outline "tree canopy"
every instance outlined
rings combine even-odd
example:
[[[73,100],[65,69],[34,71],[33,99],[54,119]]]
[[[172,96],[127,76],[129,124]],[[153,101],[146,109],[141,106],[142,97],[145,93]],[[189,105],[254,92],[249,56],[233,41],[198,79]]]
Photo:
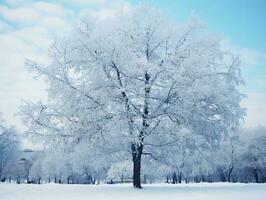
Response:
[[[239,105],[243,96],[238,90],[238,86],[243,83],[240,73],[238,57],[228,52],[223,51],[220,44],[221,38],[209,33],[202,23],[192,18],[182,25],[176,24],[167,19],[155,9],[142,6],[138,6],[128,9],[119,9],[109,18],[96,18],[87,14],[82,16],[76,23],[71,31],[65,33],[63,37],[57,38],[51,46],[49,53],[50,59],[50,64],[42,65],[30,60],[26,60],[26,66],[37,75],[44,77],[49,86],[47,90],[49,97],[47,102],[27,103],[21,107],[21,116],[27,127],[27,132],[29,136],[42,142],[46,145],[63,144],[70,150],[82,142],[86,144],[87,148],[99,153],[97,159],[103,159],[105,152],[114,152],[114,159],[120,152],[126,159],[133,157],[133,183],[135,187],[141,188],[140,180],[141,162],[142,155],[146,155],[158,161],[166,154],[179,148],[182,142],[179,134],[188,133],[194,137],[190,146],[194,148],[198,145],[196,141],[202,145],[217,146],[222,138],[232,132],[236,131],[245,112]]]

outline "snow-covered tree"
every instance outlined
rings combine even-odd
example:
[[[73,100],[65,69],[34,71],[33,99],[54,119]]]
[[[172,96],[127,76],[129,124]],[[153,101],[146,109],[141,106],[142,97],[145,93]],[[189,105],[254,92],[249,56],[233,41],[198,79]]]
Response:
[[[112,164],[110,167],[108,171],[108,178],[112,180],[117,180],[122,182],[120,183],[123,183],[125,178],[126,179],[133,177],[132,176],[132,172],[131,168],[132,163],[128,160],[124,161],[118,162]]]
[[[238,131],[231,135],[228,135],[225,137],[223,139],[218,150],[212,154],[212,159],[214,162],[218,171],[220,176],[220,180],[223,181],[231,182],[232,180],[232,174],[236,167],[239,161],[239,154],[240,148],[239,150],[240,145],[239,136],[238,137],[239,132]]]
[[[126,9],[118,9],[110,18],[97,18],[89,14],[82,16],[70,32],[66,33],[64,37],[57,39],[50,48],[50,65],[40,65],[33,61],[26,60],[26,66],[38,76],[43,76],[49,85],[48,91],[49,97],[48,102],[26,103],[21,109],[21,116],[27,128],[28,135],[46,142],[47,144],[63,142],[71,148],[76,144],[85,139],[92,144],[104,139],[105,143],[102,149],[112,152],[121,151],[130,152],[133,162],[133,186],[141,189],[141,158],[145,155],[155,158],[156,146],[165,146],[176,141],[176,135],[181,129],[186,128],[193,134],[201,136],[210,144],[217,145],[223,134],[237,127],[245,111],[239,106],[242,96],[236,88],[242,81],[239,71],[239,61],[237,57],[221,50],[220,43],[221,39],[207,32],[198,20],[190,19],[185,25],[177,25],[164,18],[159,12],[151,8],[142,6],[137,6]]]
[[[74,150],[71,152],[70,161],[74,171],[75,172],[81,175],[85,178],[85,182],[91,184],[95,184],[96,180],[100,181],[106,178],[106,174],[111,162],[111,156],[101,149],[101,145],[98,143],[91,144],[84,141],[81,142],[75,146]],[[113,162],[115,161],[114,159]]]
[[[43,157],[38,157],[34,162],[32,166],[31,167],[29,175],[30,182],[31,180],[33,183],[37,183],[40,184],[41,182],[42,177],[43,179]]]
[[[10,171],[11,165],[15,165],[19,155],[20,147],[19,138],[14,129],[13,127],[9,128],[5,126],[3,120],[2,121],[0,117],[0,180],[4,180],[8,177],[6,176],[10,176]]]
[[[254,129],[246,130],[245,135],[242,142],[240,157],[240,161],[238,164],[238,168],[243,170],[244,169],[245,170],[243,174],[246,176],[250,174],[253,178],[247,177],[248,181],[255,181],[256,183],[265,181],[266,179],[266,172],[265,174],[266,166],[266,128],[264,127]]]
[[[69,183],[71,178],[72,178],[73,172],[73,168],[71,164],[69,152],[59,146],[59,147],[46,150],[45,155],[40,159],[44,159],[41,162],[42,167],[43,168],[39,169],[43,171],[41,173],[43,178],[49,182],[52,181],[56,183]]]

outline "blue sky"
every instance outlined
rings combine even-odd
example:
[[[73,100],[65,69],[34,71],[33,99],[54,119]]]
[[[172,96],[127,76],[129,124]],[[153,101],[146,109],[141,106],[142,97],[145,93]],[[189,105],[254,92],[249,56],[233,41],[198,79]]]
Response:
[[[13,114],[17,112],[22,99],[36,101],[41,98],[46,98],[45,85],[41,80],[37,81],[32,79],[31,75],[24,69],[24,62],[25,58],[30,58],[42,62],[47,62],[47,49],[55,37],[61,34],[77,19],[78,15],[82,10],[87,9],[97,15],[106,15],[110,10],[114,10],[118,6],[124,5],[129,6],[141,3],[147,4],[155,7],[162,11],[168,18],[181,24],[192,14],[207,24],[210,32],[216,33],[224,37],[223,44],[225,48],[231,49],[234,53],[239,55],[242,61],[242,73],[246,83],[240,90],[249,96],[243,102],[243,106],[248,109],[245,126],[250,127],[261,125],[266,125],[265,117],[266,113],[266,57],[266,0],[130,0],[126,1],[120,0],[71,0],[45,1],[23,0],[0,0],[0,59],[1,63],[0,70],[0,109],[9,124],[14,124],[21,127],[19,119]]]
[[[265,40],[266,32],[266,1],[264,0],[217,0],[149,0],[144,2],[151,4],[156,5],[156,7],[161,8],[171,17],[180,21],[184,21],[189,15],[192,11],[197,16],[208,24],[210,29],[216,32],[223,34],[237,45],[248,48],[254,48],[259,50],[266,51],[266,44]],[[133,3],[140,2],[135,0],[134,0]]]

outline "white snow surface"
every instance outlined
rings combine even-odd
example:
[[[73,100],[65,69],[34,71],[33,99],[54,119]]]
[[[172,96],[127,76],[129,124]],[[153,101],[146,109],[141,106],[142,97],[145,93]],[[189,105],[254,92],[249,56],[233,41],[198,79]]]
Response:
[[[47,184],[35,185],[19,184],[21,185],[13,184],[0,184],[0,200],[89,200],[131,200],[135,199],[140,200],[160,200],[169,199],[176,200],[174,199],[183,200],[226,200],[266,200],[266,184],[256,184],[224,183],[201,183],[199,184],[180,184],[176,185],[166,184],[158,184],[144,185],[143,189],[136,189],[132,188],[131,184],[105,185],[73,185]]]

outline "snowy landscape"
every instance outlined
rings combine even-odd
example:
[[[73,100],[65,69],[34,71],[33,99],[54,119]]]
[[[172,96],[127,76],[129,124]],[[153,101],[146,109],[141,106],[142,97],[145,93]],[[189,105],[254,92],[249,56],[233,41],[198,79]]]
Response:
[[[143,199],[218,200],[227,199],[256,200],[265,199],[266,193],[266,89],[266,49],[264,36],[266,29],[255,23],[260,23],[266,10],[266,3],[261,0],[243,4],[240,14],[235,12],[235,3],[230,4],[226,1],[218,3],[206,0],[204,5],[191,1],[164,1],[80,0],[51,2],[26,0],[20,1],[6,0],[0,3],[0,47],[1,51],[0,96],[0,200],[47,199],[51,200],[80,199]],[[240,16],[246,19],[245,23],[256,28],[256,37],[252,37],[247,26],[240,23]],[[229,16],[231,24],[225,24],[220,21]],[[180,19],[173,9],[180,9]],[[228,13],[221,12],[222,8],[229,8]],[[239,30],[241,34],[232,34]],[[205,13],[209,18],[203,18]],[[250,12],[243,11],[250,8]]]
[[[66,200],[64,199],[73,200],[80,200],[87,199],[100,200],[104,199],[113,200],[119,200],[126,199],[131,200],[135,199],[142,200],[151,199],[155,200],[170,199],[195,200],[204,200],[208,199],[223,200],[234,200],[238,199],[245,200],[249,200],[253,199],[260,200],[264,200],[266,193],[266,184],[246,184],[214,183],[210,184],[206,183],[199,183],[201,184],[177,185],[171,185],[159,184],[145,185],[144,190],[133,190],[131,186],[127,184],[119,185],[61,185],[55,184],[33,185],[26,185],[0,184],[2,190],[0,190],[0,200],[12,200],[16,199],[25,200],[35,200],[36,198],[40,200]]]

